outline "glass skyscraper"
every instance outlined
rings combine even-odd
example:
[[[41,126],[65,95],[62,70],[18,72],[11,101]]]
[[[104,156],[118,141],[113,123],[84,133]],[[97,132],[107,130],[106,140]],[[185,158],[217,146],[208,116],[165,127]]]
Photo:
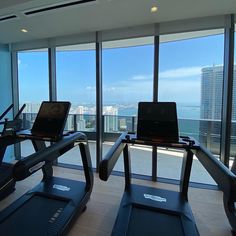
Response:
[[[221,118],[222,97],[223,77],[223,67],[221,64],[220,66],[216,66],[206,67],[202,68],[201,83],[201,103],[200,118],[203,119],[207,119],[220,120]],[[233,88],[233,104],[236,104],[236,83],[234,83]],[[232,120],[236,120],[236,110],[234,106],[232,108]],[[236,64],[234,67],[234,82],[236,79]]]
[[[200,142],[205,144],[214,154],[219,154],[219,147],[220,143],[221,121],[222,102],[223,80],[223,67],[221,64],[216,66],[206,67],[202,68],[201,81],[201,98],[200,117],[199,136]],[[232,120],[231,137],[234,137],[236,133],[236,127],[235,123],[236,119],[236,110],[235,106],[232,106]],[[234,76],[233,93],[233,97],[232,104],[236,104],[236,64],[234,67]],[[235,144],[235,140],[231,139],[231,144]]]

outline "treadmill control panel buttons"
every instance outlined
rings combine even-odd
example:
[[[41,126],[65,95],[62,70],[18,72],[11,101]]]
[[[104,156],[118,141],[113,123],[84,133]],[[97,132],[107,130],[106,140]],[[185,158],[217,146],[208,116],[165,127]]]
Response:
[[[149,199],[154,201],[163,202],[167,202],[166,198],[161,198],[163,197],[148,194],[144,194],[144,198]]]
[[[70,191],[70,187],[69,187],[62,185],[55,184],[54,183],[53,188],[61,191]]]

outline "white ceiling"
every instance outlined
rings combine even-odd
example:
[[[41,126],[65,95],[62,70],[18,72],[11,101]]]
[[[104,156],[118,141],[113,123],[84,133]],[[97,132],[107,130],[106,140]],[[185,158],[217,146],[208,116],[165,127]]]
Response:
[[[72,2],[77,0],[64,1],[62,0],[0,0],[0,19],[6,16],[14,14],[17,18],[0,22],[0,43],[8,43],[61,36],[89,32],[133,26],[154,23],[201,17],[236,13],[236,0],[97,0],[93,2],[72,6],[28,16],[24,14],[25,11],[53,5],[55,4]],[[159,9],[157,13],[151,13],[150,9],[153,5],[157,5]],[[19,30],[23,28],[28,29],[29,33],[23,33]]]

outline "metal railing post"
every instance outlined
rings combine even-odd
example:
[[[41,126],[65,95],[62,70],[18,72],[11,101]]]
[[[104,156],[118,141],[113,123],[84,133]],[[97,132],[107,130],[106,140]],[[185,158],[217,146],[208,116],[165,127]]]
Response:
[[[135,132],[135,118],[136,117],[132,116],[132,132]]]
[[[74,131],[77,131],[77,116],[75,113],[73,116],[73,123]]]

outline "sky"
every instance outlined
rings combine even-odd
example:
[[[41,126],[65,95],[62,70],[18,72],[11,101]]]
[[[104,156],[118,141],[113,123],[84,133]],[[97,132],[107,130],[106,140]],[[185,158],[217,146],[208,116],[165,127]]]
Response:
[[[160,47],[159,64],[159,87],[158,91],[159,101],[174,101],[185,104],[200,105],[201,67],[223,64],[223,48],[224,40],[223,35],[205,37],[165,43],[161,43]],[[103,91],[103,100],[104,104],[123,104],[136,103],[139,101],[152,101],[153,71],[153,65],[154,49],[153,45],[147,45],[125,48],[103,49],[102,59]],[[57,68],[57,88],[58,100],[69,100],[73,103],[79,104],[86,103],[95,104],[95,88],[96,84],[95,77],[95,50],[69,52],[71,51],[57,52],[56,62]],[[20,102],[40,102],[48,99],[48,61],[46,52],[23,52],[18,55]]]

